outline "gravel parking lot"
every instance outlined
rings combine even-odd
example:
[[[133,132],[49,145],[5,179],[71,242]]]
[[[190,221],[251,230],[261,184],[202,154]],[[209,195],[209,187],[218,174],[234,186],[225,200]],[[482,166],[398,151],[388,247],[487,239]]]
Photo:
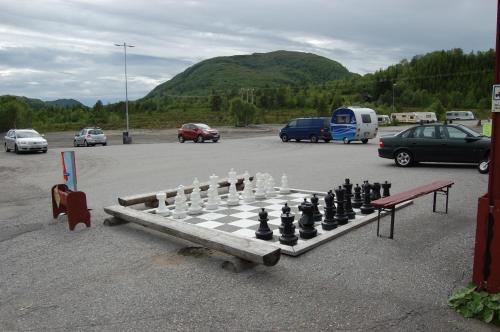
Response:
[[[277,127],[265,127],[242,132],[233,129],[223,132],[220,143],[175,143],[175,132],[152,134],[132,132],[135,143],[152,142],[147,144],[120,145],[121,133],[108,133],[112,141],[108,147],[76,148],[78,188],[86,193],[92,213],[92,227],[87,229],[80,223],[74,232],[69,232],[64,216],[55,221],[51,216],[50,187],[61,182],[60,152],[72,146],[71,133],[48,133],[49,151],[45,154],[26,154],[0,153],[0,331],[154,331],[177,330],[195,331],[218,330],[242,331],[281,330],[348,330],[401,331],[432,330],[488,331],[495,329],[478,321],[464,319],[446,306],[446,301],[452,291],[470,281],[475,232],[477,198],[487,190],[487,176],[479,174],[473,166],[441,165],[428,164],[408,169],[397,168],[393,161],[377,157],[377,139],[367,144],[317,143],[282,143],[277,136]],[[310,190],[326,191],[349,178],[354,182],[390,180],[394,193],[439,179],[451,179],[457,184],[451,189],[449,214],[432,213],[432,194],[418,199],[413,205],[397,213],[394,240],[376,237],[376,223],[370,224],[323,245],[297,258],[284,256],[275,267],[258,266],[235,274],[221,267],[228,256],[181,240],[129,224],[115,227],[103,227],[104,206],[115,204],[118,196],[154,191],[191,183],[195,176],[204,181],[213,173],[224,177],[232,166],[239,171],[266,171],[278,178],[284,172],[288,174],[290,186]],[[384,217],[382,232],[388,233],[389,219]],[[386,133],[397,129],[383,128]],[[155,134],[158,141],[150,140]]]

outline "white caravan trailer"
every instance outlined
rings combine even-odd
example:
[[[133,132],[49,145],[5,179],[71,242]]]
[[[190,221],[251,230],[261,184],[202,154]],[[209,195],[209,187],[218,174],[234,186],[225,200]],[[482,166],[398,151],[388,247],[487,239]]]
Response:
[[[333,140],[340,140],[345,143],[349,143],[352,141],[360,141],[365,144],[371,139],[376,137],[378,130],[378,126],[377,115],[373,109],[350,106],[351,107],[342,107],[335,110],[332,115],[331,124],[331,134]]]
[[[401,123],[421,123],[419,122],[430,123],[437,122],[437,118],[435,113],[433,112],[404,112],[402,113],[391,113],[392,122],[393,121],[397,121]]]
[[[475,118],[473,112],[469,111],[448,111],[450,112],[446,112],[446,120],[475,120]]]
[[[380,125],[390,124],[391,122],[391,118],[387,115],[377,115],[378,123]]]

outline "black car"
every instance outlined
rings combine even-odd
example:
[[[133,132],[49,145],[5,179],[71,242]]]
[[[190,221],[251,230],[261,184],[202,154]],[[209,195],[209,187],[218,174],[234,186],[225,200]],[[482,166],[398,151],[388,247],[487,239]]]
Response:
[[[380,138],[380,145],[378,151],[379,157],[393,159],[397,165],[403,167],[411,166],[416,162],[437,162],[460,163],[479,163],[484,160],[488,159],[490,150],[491,142],[490,138],[480,134],[463,125],[447,124],[433,124],[419,125],[408,129],[393,136]]]

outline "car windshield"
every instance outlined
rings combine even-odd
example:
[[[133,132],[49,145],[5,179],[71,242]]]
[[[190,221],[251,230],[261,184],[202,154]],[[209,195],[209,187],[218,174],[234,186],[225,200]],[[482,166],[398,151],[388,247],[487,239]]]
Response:
[[[202,129],[210,129],[210,127],[208,125],[204,124],[196,124],[196,126]]]
[[[466,132],[473,137],[482,137],[485,136],[473,130],[466,126],[462,125],[458,125],[457,127],[459,127],[464,131]]]
[[[89,134],[95,135],[99,135],[103,134],[102,130],[92,130],[88,132],[90,133]]]
[[[39,133],[31,131],[17,131],[16,134],[17,138],[26,138],[41,137],[41,135]]]

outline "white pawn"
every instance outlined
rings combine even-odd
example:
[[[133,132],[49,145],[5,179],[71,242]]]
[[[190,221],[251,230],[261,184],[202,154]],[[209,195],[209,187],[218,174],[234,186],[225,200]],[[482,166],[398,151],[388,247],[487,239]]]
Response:
[[[171,212],[167,207],[165,203],[166,197],[166,193],[158,193],[157,192],[156,197],[158,201],[158,207],[155,211],[155,215],[156,214],[164,216],[168,216],[172,213]]]
[[[188,210],[188,214],[193,215],[199,214],[202,213],[202,208],[203,206],[200,194],[199,183],[197,178],[195,178],[193,182],[193,190],[190,197],[191,203],[191,204]]]
[[[282,194],[289,194],[290,192],[290,188],[288,186],[288,179],[286,175],[287,174],[283,174],[281,178],[281,186],[279,192]]]
[[[242,198],[245,203],[251,203],[255,201],[255,197],[252,188],[252,183],[249,178],[250,178],[248,171],[245,171],[244,176],[244,186]]]
[[[276,197],[277,195],[277,194],[274,188],[275,183],[274,178],[270,175],[268,175],[266,183],[266,196],[267,198],[272,197]]]
[[[266,192],[265,188],[264,175],[260,173],[257,173],[256,176],[256,187],[255,198],[258,199],[265,199],[266,197]]]
[[[184,186],[180,185],[178,188],[176,196],[175,196],[173,217],[176,219],[181,219],[186,217],[187,215],[187,209],[188,207],[186,201],[186,197],[184,191]]]
[[[236,180],[237,182],[236,175],[237,175],[233,168],[231,169],[228,175],[228,181],[230,185],[229,188],[229,193],[227,201],[227,205],[232,206],[239,205],[239,199],[236,187]]]
[[[207,191],[207,196],[208,198],[205,207],[208,210],[214,210],[218,209],[218,192],[216,186],[215,188],[212,182],[211,182]]]

